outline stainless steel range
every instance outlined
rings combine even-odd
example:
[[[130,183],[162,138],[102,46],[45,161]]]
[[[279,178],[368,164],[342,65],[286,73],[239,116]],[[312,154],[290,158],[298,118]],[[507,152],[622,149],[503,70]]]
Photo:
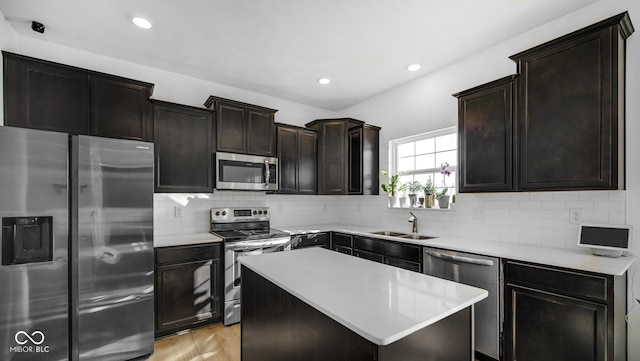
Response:
[[[270,228],[270,212],[268,207],[254,207],[250,208],[211,208],[211,233],[219,236],[224,239],[225,269],[224,324],[228,325],[240,322],[241,314],[241,279],[239,257],[290,250],[291,248],[290,234],[282,231]]]

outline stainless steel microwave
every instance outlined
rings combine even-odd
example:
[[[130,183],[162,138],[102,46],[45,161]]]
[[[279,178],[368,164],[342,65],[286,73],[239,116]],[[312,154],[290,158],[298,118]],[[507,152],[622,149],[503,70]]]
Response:
[[[273,191],[278,189],[278,173],[277,168],[278,162],[277,158],[251,155],[216,152],[215,161],[216,189],[223,190],[236,190]]]

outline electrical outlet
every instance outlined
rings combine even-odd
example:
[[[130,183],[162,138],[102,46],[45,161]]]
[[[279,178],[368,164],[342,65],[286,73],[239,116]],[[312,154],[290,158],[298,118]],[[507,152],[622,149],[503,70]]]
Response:
[[[583,209],[581,208],[570,208],[569,211],[569,223],[574,224],[578,224],[582,222],[583,218]]]
[[[183,217],[183,207],[179,206],[174,206],[174,217],[179,218]]]

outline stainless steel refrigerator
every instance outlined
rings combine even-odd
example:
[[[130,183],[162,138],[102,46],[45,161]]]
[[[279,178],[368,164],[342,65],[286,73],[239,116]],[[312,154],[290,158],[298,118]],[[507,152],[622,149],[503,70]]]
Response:
[[[0,360],[127,360],[153,353],[154,336],[153,265],[153,143],[71,135],[60,133],[0,126],[0,217],[2,221],[0,280]]]

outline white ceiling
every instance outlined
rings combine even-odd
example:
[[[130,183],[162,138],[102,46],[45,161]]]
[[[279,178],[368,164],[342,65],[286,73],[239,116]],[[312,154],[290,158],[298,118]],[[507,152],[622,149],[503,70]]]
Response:
[[[593,3],[598,0],[276,0],[0,0],[0,10],[18,34],[37,38],[96,53],[329,110],[338,111],[417,78],[485,48]],[[154,24],[151,30],[140,30],[131,23],[132,16],[145,16]],[[47,26],[44,34],[35,33],[30,27],[32,19]],[[414,73],[404,70],[407,65],[416,62],[422,64],[422,69]],[[319,77],[330,77],[333,83],[323,87],[316,82]]]

